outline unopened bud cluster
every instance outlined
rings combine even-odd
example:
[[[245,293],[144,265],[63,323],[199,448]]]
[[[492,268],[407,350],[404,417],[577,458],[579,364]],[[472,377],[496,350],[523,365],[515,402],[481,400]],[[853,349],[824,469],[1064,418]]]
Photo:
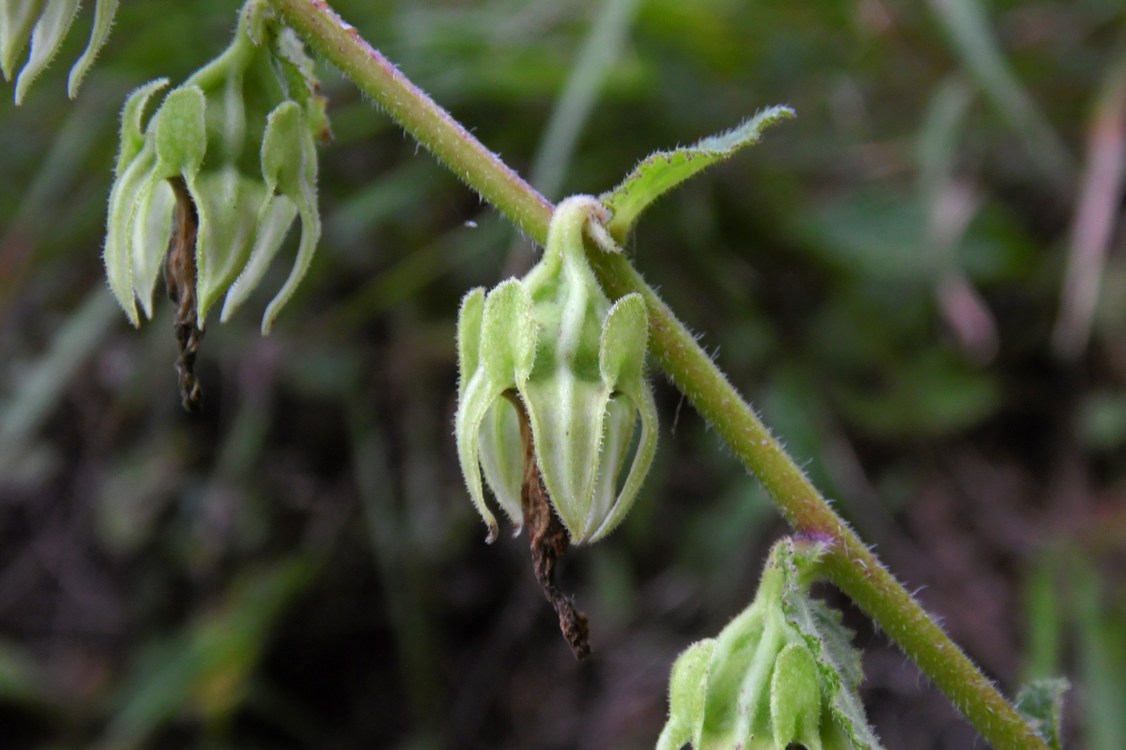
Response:
[[[244,6],[232,43],[221,55],[166,94],[153,115],[145,121],[145,106],[169,82],[164,78],[143,86],[130,96],[123,111],[120,150],[110,199],[104,257],[110,287],[134,326],[140,323],[136,301],[151,318],[154,289],[168,245],[177,189],[199,220],[194,250],[196,316],[201,330],[210,307],[225,293],[222,319],[226,319],[259,282],[297,215],[303,225],[297,258],[289,278],[266,309],[262,325],[265,333],[311,264],[321,229],[316,200],[317,157],[313,140],[329,135],[323,100],[312,72],[312,63],[296,36],[278,22],[266,2],[251,0]]]
[[[879,750],[878,740],[868,726],[856,690],[861,676],[858,653],[849,646],[849,634],[839,623],[839,615],[807,596],[808,575],[820,549],[785,539],[776,544],[765,567],[756,597],[717,637],[695,643],[680,655],[673,667],[669,691],[669,717],[656,750],[678,750],[688,744],[695,750],[786,750],[793,747],[809,750]]]
[[[458,335],[460,377],[456,432],[459,457],[472,500],[489,528],[489,541],[496,537],[497,523],[485,500],[481,473],[500,506],[519,530],[523,523],[522,490],[525,478],[523,420],[530,431],[537,467],[555,511],[574,544],[596,541],[612,531],[623,519],[637,495],[655,453],[657,434],[656,408],[644,372],[648,325],[645,303],[637,293],[612,303],[601,289],[587,261],[582,236],[589,222],[604,222],[606,211],[594,197],[578,196],[563,201],[552,216],[544,258],[522,280],[508,279],[487,293],[478,287],[464,298],[459,316]]]

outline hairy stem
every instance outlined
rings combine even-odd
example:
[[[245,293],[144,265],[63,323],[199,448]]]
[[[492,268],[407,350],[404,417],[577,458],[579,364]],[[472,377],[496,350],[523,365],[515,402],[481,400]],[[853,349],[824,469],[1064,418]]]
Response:
[[[443,108],[402,74],[392,63],[366,42],[352,26],[344,21],[323,0],[271,0],[291,27],[318,53],[338,68],[361,90],[373,99],[419,143],[425,147],[454,174],[510,219],[521,231],[540,241],[544,238],[553,207],[550,203],[471,134]]]
[[[888,633],[998,750],[1047,750],[1047,746],[985,676],[961,651],[834,511],[674,314],[622,256],[593,251],[589,254],[596,273],[610,296],[616,298],[630,292],[641,292],[648,305],[653,353],[661,366],[767,490],[782,513],[798,532],[827,541],[829,550],[822,564],[826,576],[847,594]],[[318,53],[342,70],[358,87],[381,105],[409,134],[533,239],[544,244],[553,206],[392,65],[321,0],[271,0],[287,21]]]
[[[847,594],[886,631],[998,750],[1048,749],[1046,745],[1000,693],[834,511],[697,342],[693,335],[623,257],[594,251],[590,255],[595,272],[612,298],[636,291],[645,298],[649,312],[652,351],[661,366],[749,470],[761,481],[782,513],[798,532],[827,542],[830,546],[821,562],[821,573]]]

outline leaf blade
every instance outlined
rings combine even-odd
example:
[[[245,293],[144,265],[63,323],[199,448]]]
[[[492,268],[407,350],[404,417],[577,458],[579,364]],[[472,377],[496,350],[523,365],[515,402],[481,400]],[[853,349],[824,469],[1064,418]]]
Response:
[[[777,105],[763,110],[733,129],[703,139],[691,146],[655,153],[641,161],[617,187],[601,196],[601,200],[613,214],[607,226],[612,236],[620,242],[625,238],[641,213],[666,192],[708,167],[731,157],[744,148],[759,141],[764,130],[771,125],[794,116],[794,111],[790,107]]]

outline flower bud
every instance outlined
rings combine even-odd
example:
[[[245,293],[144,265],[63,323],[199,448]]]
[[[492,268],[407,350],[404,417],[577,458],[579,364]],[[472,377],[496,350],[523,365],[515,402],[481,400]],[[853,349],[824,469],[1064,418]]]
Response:
[[[801,747],[810,750],[878,750],[879,741],[867,725],[856,691],[860,676],[858,655],[849,646],[849,635],[839,623],[839,615],[808,597],[807,590],[820,548],[786,539],[774,545],[754,601],[714,639],[706,639],[688,648],[675,663],[670,681],[670,715],[656,750],[677,750],[688,743],[696,750],[729,750],[733,748],[773,750]]]
[[[316,206],[316,156],[313,138],[327,135],[327,121],[309,60],[290,30],[279,26],[266,2],[250,0],[244,8],[231,46],[167,95],[153,116],[144,124],[145,103],[168,82],[160,79],[131,94],[123,113],[120,154],[110,201],[104,257],[111,289],[134,325],[139,324],[136,300],[150,318],[155,284],[167,247],[173,207],[169,185],[180,185],[199,223],[194,240],[193,302],[197,328],[203,329],[210,307],[226,292],[222,319],[226,319],[259,282],[296,216],[301,217],[302,233],[296,263],[288,281],[267,308],[262,325],[264,334],[307,270],[322,228]]]
[[[620,523],[635,498],[652,461],[656,444],[656,408],[643,372],[648,330],[646,307],[640,295],[630,294],[612,304],[598,285],[586,258],[582,235],[588,220],[603,221],[605,211],[594,197],[580,196],[563,201],[552,216],[545,255],[523,280],[508,279],[486,295],[480,288],[465,297],[459,317],[458,342],[461,379],[456,427],[460,463],[473,501],[489,528],[489,540],[495,538],[496,522],[484,499],[481,471],[502,509],[519,529],[523,520],[521,494],[525,473],[521,419],[527,421],[537,466],[556,513],[574,544],[597,541]],[[639,421],[640,435],[628,471],[624,471]]]

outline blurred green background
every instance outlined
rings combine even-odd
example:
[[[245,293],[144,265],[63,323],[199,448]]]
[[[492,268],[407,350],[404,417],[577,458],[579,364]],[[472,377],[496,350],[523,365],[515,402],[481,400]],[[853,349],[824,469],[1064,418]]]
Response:
[[[100,251],[121,104],[129,90],[161,74],[180,80],[226,46],[238,3],[129,1],[76,103],[65,99],[65,73],[84,45],[90,9],[79,18],[60,57],[18,110],[0,88],[0,740],[3,748],[651,748],[664,720],[668,666],[687,643],[715,633],[751,599],[766,549],[785,529],[762,492],[670,385],[654,372],[663,432],[658,460],[633,513],[613,537],[564,561],[563,583],[591,617],[594,657],[576,664],[533,580],[524,538],[488,545],[461,481],[451,436],[456,376],[453,330],[460,295],[531,266],[534,249],[333,72],[323,69],[336,141],[322,151],[320,192],[325,231],[313,269],[267,339],[258,336],[259,314],[289,270],[281,263],[231,324],[210,323],[198,363],[206,400],[199,416],[180,411],[170,304],[138,333],[115,307],[102,279]],[[769,131],[763,143],[681,188],[645,215],[631,247],[637,265],[694,330],[828,496],[963,646],[1010,695],[1030,676],[1068,675],[1067,747],[1114,750],[1126,747],[1126,239],[1121,185],[1126,124],[1126,9],[1120,0],[999,1],[563,0],[408,3],[337,0],[333,7],[549,197],[610,189],[642,156],[728,128],[767,104],[792,104],[799,118]],[[862,615],[828,589],[865,650],[867,711],[889,749],[980,747],[975,733]]]

